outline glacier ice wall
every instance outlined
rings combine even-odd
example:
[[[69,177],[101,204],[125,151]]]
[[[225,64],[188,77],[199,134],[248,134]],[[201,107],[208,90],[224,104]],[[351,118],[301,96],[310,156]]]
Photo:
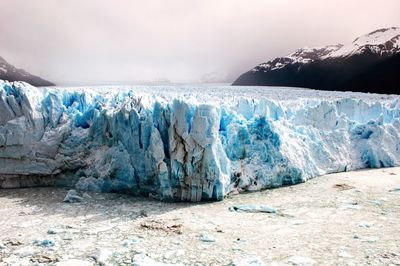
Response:
[[[299,183],[316,176],[336,172],[367,168],[395,166],[400,164],[400,101],[398,97],[392,97],[384,100],[366,101],[360,99],[340,98],[332,100],[302,99],[286,101],[269,100],[263,97],[231,97],[218,102],[194,99],[193,95],[188,97],[142,94],[138,91],[100,91],[85,89],[35,88],[25,83],[0,81],[0,187],[13,187],[44,184],[48,180],[72,181],[77,189],[110,192],[123,192],[141,195],[151,195],[163,200],[186,201],[220,200],[229,193],[237,191],[251,191]]]

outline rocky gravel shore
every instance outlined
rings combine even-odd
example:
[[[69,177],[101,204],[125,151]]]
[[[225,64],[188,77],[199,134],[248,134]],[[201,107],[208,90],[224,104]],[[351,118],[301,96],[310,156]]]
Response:
[[[127,195],[73,192],[60,188],[0,189],[0,265],[201,265],[400,265],[400,167],[334,174],[318,177],[303,184],[258,192],[230,196],[223,201],[197,204],[189,203],[165,203],[150,199],[133,197]],[[74,200],[68,201],[66,195],[73,196]]]

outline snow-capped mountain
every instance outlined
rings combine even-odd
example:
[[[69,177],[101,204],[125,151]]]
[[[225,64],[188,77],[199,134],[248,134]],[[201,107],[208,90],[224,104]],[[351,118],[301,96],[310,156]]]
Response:
[[[232,85],[260,85],[283,86],[305,87],[310,88],[331,90],[351,90],[367,92],[388,93],[398,93],[396,89],[400,88],[400,77],[399,73],[400,57],[400,28],[392,27],[393,28],[380,29],[357,38],[353,42],[346,44],[329,45],[324,47],[306,48],[302,48],[287,56],[274,59],[265,63],[259,65],[240,76]]]
[[[23,81],[35,86],[51,86],[55,85],[54,83],[50,82],[39,77],[31,74],[22,69],[19,69],[10,64],[4,59],[0,56],[0,79],[4,80],[13,81]]]
[[[362,36],[355,39],[352,43],[344,45],[340,45],[340,48],[333,51],[326,55],[322,57],[323,59],[332,58],[345,57],[362,54],[366,52],[371,52],[383,56],[389,56],[400,52],[400,28],[392,27],[393,28],[380,29],[370,33]]]

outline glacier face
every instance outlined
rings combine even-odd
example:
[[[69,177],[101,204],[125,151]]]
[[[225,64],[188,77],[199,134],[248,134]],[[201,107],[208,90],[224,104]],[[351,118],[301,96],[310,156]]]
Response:
[[[163,200],[186,201],[221,200],[226,194],[238,191],[251,191],[299,183],[316,176],[328,173],[367,168],[395,166],[400,164],[400,100],[398,96],[378,96],[363,94],[330,93],[328,99],[314,98],[318,91],[271,89],[276,95],[265,93],[268,88],[204,88],[201,92],[184,88],[142,88],[129,89],[37,88],[21,82],[12,83],[0,81],[0,187],[15,187],[27,185],[39,185],[51,179],[73,182],[77,189],[110,192],[122,192],[141,195],[151,195]],[[292,93],[284,99],[278,98],[288,92]],[[31,183],[24,181],[36,177]]]

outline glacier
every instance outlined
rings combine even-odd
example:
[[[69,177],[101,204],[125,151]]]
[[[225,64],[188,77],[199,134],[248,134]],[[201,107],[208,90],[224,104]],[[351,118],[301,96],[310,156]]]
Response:
[[[148,196],[167,201],[193,201],[222,200],[227,194],[245,191],[254,191],[300,183],[317,176],[331,173],[358,169],[396,166],[400,164],[400,97],[395,95],[380,95],[355,93],[323,92],[310,90],[250,87],[210,87],[206,88],[172,87],[129,87],[77,88],[35,87],[23,82],[0,81],[0,188],[48,185],[73,185],[76,189],[104,192],[118,192]]]

